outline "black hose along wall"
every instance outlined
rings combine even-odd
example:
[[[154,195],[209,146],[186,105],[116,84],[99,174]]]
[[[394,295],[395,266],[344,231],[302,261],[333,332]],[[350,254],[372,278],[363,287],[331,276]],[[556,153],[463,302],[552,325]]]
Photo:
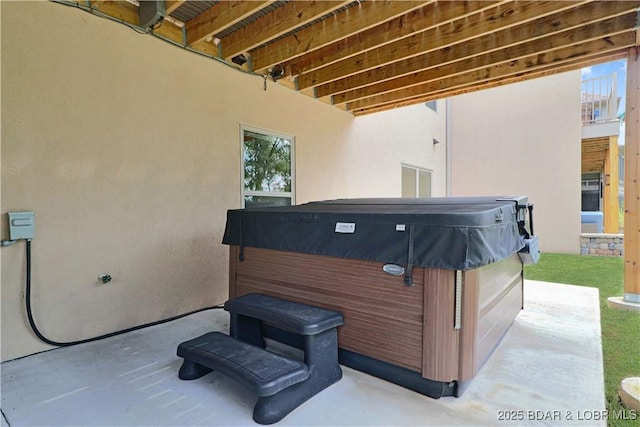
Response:
[[[61,342],[50,339],[43,335],[36,325],[33,315],[31,304],[31,286],[32,282],[31,271],[31,239],[26,239],[26,268],[25,301],[28,320],[31,328],[36,336],[43,342],[53,346],[62,347],[71,346],[100,340],[144,328],[169,322],[175,320],[200,312],[213,309],[220,309],[224,306],[215,306],[207,307],[165,319],[113,332],[90,338],[66,342]]]

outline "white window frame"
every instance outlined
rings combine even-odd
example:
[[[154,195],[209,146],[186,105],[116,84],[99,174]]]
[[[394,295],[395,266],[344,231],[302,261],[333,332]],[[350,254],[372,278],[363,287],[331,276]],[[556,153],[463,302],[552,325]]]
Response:
[[[295,136],[288,134],[274,131],[243,124],[240,124],[240,130],[239,134],[240,142],[241,182],[240,180],[241,207],[245,208],[245,196],[289,197],[291,201],[291,205],[295,205],[296,184],[295,159]],[[291,192],[262,191],[245,190],[245,175],[244,152],[245,149],[244,136],[245,131],[247,131],[285,139],[290,141],[291,147],[290,151],[291,173]]]
[[[420,190],[420,176],[419,172],[423,172],[428,173],[430,178],[429,181],[430,188],[429,189],[429,196],[426,197],[432,197],[433,191],[433,170],[425,168],[402,163],[401,166],[401,177],[403,168],[411,169],[415,171],[415,188],[416,198],[419,198]]]

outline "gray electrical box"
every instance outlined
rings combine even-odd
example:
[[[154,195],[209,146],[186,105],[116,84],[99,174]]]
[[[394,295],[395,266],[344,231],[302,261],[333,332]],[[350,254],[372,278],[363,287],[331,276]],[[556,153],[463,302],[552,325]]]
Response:
[[[163,19],[166,14],[165,1],[163,0],[156,0],[150,1],[140,1],[138,9],[139,18],[139,22],[140,26],[145,28],[149,28],[153,27],[156,23]]]
[[[26,239],[33,239],[35,236],[35,223],[34,212],[8,212],[9,222],[9,232],[11,240]]]

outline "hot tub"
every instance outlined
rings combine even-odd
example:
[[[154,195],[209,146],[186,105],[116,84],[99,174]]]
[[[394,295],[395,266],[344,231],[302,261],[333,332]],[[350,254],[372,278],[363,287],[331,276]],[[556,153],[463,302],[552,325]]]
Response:
[[[349,199],[315,202],[296,206],[229,210],[223,243],[230,245],[229,274],[230,299],[253,291],[341,311],[345,320],[338,334],[340,362],[435,398],[452,395],[459,396],[489,357],[522,308],[523,262],[536,262],[537,240],[531,229],[532,208],[525,197],[474,197],[468,198],[392,199]],[[295,344],[283,331],[267,327],[266,333],[273,338]]]

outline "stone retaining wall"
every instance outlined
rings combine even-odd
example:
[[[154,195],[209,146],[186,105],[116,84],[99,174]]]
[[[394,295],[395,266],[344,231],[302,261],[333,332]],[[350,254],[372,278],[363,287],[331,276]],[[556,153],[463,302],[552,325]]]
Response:
[[[611,234],[589,233],[581,233],[581,255],[608,256],[623,256],[624,236],[623,234]]]

